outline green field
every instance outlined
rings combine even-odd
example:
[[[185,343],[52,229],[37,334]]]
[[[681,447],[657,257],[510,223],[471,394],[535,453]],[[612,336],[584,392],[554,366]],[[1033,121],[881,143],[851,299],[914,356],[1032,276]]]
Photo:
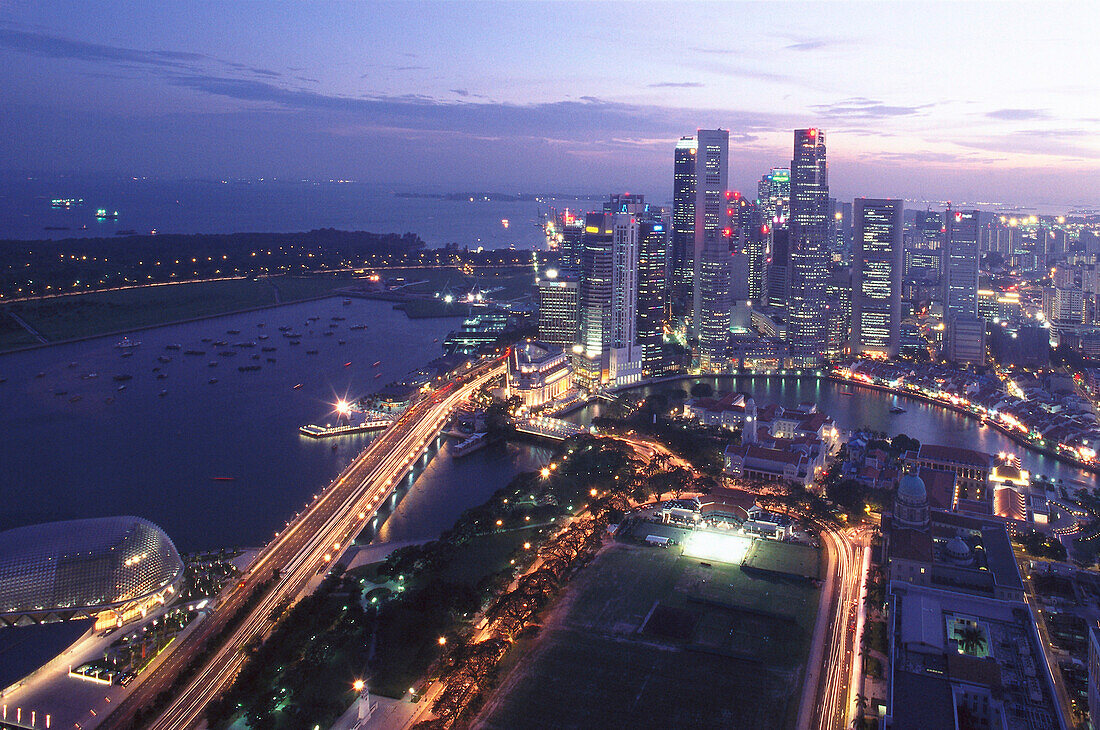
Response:
[[[18,314],[51,342],[155,325],[322,296],[352,283],[348,276],[313,276],[308,277],[280,277],[267,279],[200,282],[93,293],[9,304],[2,309]],[[18,332],[8,330],[19,325],[6,315],[0,322],[0,350],[36,343],[21,327]]]
[[[818,600],[818,589],[804,579],[743,572],[738,565],[713,563],[707,568],[701,561],[680,556],[680,550],[615,543],[579,574],[556,605],[530,650],[516,661],[478,719],[486,728],[634,727],[794,727],[801,682]]]

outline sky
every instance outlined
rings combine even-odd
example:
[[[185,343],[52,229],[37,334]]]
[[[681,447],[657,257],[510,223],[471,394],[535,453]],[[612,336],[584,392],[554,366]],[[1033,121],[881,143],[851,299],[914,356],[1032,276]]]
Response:
[[[0,171],[218,179],[237,178],[350,179],[400,188],[534,192],[643,192],[662,202],[671,195],[672,151],[676,140],[702,126],[730,129],[730,185],[751,192],[767,169],[789,165],[793,128],[818,127],[827,132],[831,190],[840,199],[859,196],[1065,206],[1100,206],[1100,8],[1093,3],[929,2],[570,3],[560,2],[339,2],[85,0],[68,2],[0,1]]]

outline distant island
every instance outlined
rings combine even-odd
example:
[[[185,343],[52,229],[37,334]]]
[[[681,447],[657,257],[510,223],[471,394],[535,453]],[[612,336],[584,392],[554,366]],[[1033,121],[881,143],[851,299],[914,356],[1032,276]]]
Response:
[[[441,193],[397,192],[393,195],[399,198],[422,199],[430,199],[466,202],[547,202],[551,200],[601,200],[607,196],[592,194],[539,193],[521,194],[511,194],[495,192],[463,192]]]

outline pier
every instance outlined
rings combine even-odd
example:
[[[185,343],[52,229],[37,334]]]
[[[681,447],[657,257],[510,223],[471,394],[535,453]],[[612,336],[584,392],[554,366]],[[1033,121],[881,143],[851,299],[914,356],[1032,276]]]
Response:
[[[299,431],[302,435],[312,438],[319,439],[385,429],[393,423],[393,419],[387,418],[377,418],[354,424],[345,424],[334,426],[323,426],[312,424],[300,426]]]

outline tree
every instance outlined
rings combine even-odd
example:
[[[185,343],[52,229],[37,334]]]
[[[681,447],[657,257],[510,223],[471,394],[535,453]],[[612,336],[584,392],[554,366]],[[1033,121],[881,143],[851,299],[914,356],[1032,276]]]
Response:
[[[691,385],[690,394],[696,398],[708,398],[714,396],[714,388],[710,383],[703,381]]]
[[[982,650],[986,644],[984,633],[978,626],[972,625],[968,625],[956,634],[960,650],[964,653],[975,654]]]

